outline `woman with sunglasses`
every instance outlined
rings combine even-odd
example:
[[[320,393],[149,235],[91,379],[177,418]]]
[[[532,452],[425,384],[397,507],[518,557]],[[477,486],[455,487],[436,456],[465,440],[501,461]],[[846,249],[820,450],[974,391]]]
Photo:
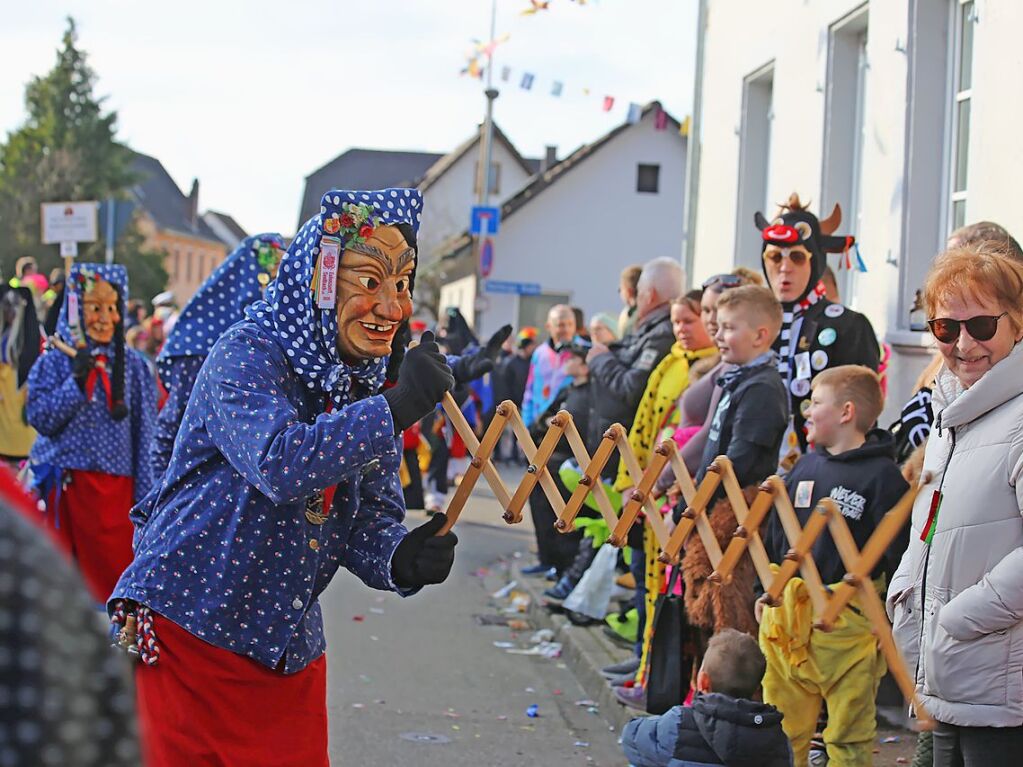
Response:
[[[943,364],[936,378],[933,399],[936,420],[926,450],[908,549],[889,587],[887,605],[901,649],[915,663],[917,690],[925,707],[938,723],[933,740],[935,767],[1018,765],[1023,742],[1023,435],[1023,266],[1000,255],[972,247],[947,251],[934,263],[924,289],[924,303]]]

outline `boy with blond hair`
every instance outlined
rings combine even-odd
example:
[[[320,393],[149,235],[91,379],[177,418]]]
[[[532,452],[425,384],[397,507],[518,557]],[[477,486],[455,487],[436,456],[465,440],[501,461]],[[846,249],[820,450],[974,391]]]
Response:
[[[782,324],[782,308],[769,289],[755,285],[745,285],[723,292],[717,303],[717,332],[715,338],[723,362],[736,366],[717,380],[723,392],[715,411],[697,478],[702,481],[708,465],[719,455],[725,454],[732,462],[738,481],[743,487],[759,483],[775,471],[777,454],[788,420],[788,398],[772,347]]]
[[[875,733],[875,696],[886,667],[871,626],[855,598],[841,614],[832,631],[824,632],[812,628],[812,610],[804,582],[796,577],[787,584],[779,607],[769,607],[757,602],[761,647],[767,659],[763,698],[785,714],[783,726],[793,745],[797,765],[805,765],[822,701],[827,704],[829,719],[823,734],[831,767],[865,767],[872,764],[872,746]],[[883,517],[909,488],[894,460],[894,440],[888,432],[874,427],[884,405],[878,374],[864,366],[846,365],[822,371],[814,380],[807,418],[808,440],[815,448],[801,459],[786,478],[786,485],[801,525],[805,525],[819,500],[829,498],[838,506],[859,548],[863,547]],[[830,533],[825,529],[810,552],[825,584],[837,584],[846,572]],[[872,574],[876,586],[883,592],[886,575],[894,571],[908,542],[908,528],[902,531]],[[790,546],[775,515],[771,517],[762,537],[771,560],[780,564]]]

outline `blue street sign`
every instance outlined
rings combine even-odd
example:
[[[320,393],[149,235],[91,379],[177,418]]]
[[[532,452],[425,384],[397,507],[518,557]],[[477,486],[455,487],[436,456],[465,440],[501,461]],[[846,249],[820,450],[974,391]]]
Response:
[[[493,269],[494,253],[493,240],[488,236],[483,242],[480,249],[480,270],[482,277],[487,278],[491,273]]]
[[[473,206],[471,210],[470,234],[475,236],[483,234],[488,235],[495,235],[499,233],[500,217],[500,208],[488,206]]]
[[[485,293],[502,294],[535,295],[541,295],[541,286],[537,283],[532,283],[490,280],[484,281],[484,289]]]

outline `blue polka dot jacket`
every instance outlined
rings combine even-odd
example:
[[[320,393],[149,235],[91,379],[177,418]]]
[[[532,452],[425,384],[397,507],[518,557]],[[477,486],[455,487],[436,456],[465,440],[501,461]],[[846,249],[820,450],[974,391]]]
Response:
[[[386,358],[350,367],[337,358],[335,309],[318,307],[310,287],[326,219],[348,210],[350,201],[366,204],[380,223],[407,221],[417,228],[421,199],[415,190],[387,190],[371,193],[330,192],[324,197],[320,215],[307,222],[295,237],[264,300],[258,301],[215,344],[197,376],[167,469],[158,486],[131,512],[136,528],[134,560],[123,574],[110,599],[135,600],[215,646],[247,656],[268,667],[295,674],[326,650],[318,597],[342,565],[372,588],[410,594],[393,583],[390,562],[395,549],[408,532],[402,523],[405,511],[398,475],[401,453],[390,411],[380,391]],[[307,501],[316,512],[324,489],[337,485],[327,520],[318,525],[307,516]]]

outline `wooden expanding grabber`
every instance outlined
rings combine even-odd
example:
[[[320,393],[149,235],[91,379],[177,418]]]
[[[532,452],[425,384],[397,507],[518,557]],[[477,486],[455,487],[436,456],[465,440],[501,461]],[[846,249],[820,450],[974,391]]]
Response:
[[[591,493],[612,533],[607,542],[619,547],[625,545],[628,533],[642,511],[661,548],[660,561],[677,565],[685,543],[695,529],[714,568],[707,580],[719,586],[728,584],[742,556],[748,552],[765,591],[764,603],[777,606],[786,584],[798,573],[805,582],[812,605],[817,630],[830,631],[842,611],[856,596],[875,632],[881,651],[904,697],[915,709],[918,729],[933,729],[934,722],[916,695],[914,681],[894,641],[883,604],[871,580],[871,573],[909,518],[917,490],[911,490],[887,513],[860,552],[841,512],[831,499],[823,498],[802,528],[782,480],[774,475],[761,484],[752,503],[748,505],[729,458],[721,455],[710,464],[698,488],[687,470],[674,442],[668,439],[655,447],[645,471],[628,442],[625,429],[616,423],[607,430],[591,458],[568,412],[557,412],[539,446],[534,443],[515,405],[508,400],[497,406],[495,416],[481,441],[477,438],[449,392],[442,403],[453,428],[459,433],[473,458],[449,505],[442,535],[454,525],[481,474],[488,480],[509,524],[520,522],[524,505],[538,482],[558,517],[554,527],[561,532],[570,532],[584,502]],[[530,463],[513,494],[504,484],[490,458],[503,432],[510,424],[519,445]],[[686,505],[678,525],[670,532],[651,494],[658,477],[669,464]],[[566,438],[582,472],[579,484],[567,502],[563,499],[546,465],[562,439]],[[847,571],[840,584],[831,590],[822,581],[812,555],[813,544],[827,526]],[[624,497],[621,516],[616,515],[600,476],[616,450],[620,455],[634,486]],[[708,510],[722,485],[738,527],[723,552],[708,520]],[[776,572],[773,568],[758,530],[774,509],[791,547]]]

